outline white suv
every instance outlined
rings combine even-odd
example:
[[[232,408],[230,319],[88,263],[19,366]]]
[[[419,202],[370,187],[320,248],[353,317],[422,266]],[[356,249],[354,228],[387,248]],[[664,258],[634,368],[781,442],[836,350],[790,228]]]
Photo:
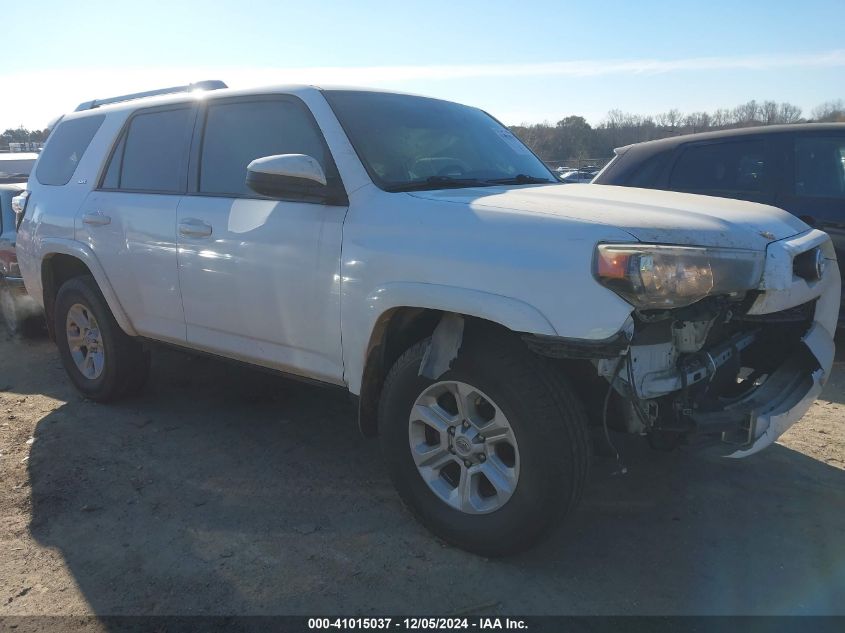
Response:
[[[379,436],[389,471],[403,499],[434,533],[471,551],[495,556],[528,547],[578,500],[588,474],[592,437],[609,438],[608,428],[644,435],[656,446],[713,443],[740,457],[769,445],[806,411],[830,375],[841,284],[830,238],[786,212],[759,204],[678,193],[593,185],[565,185],[503,125],[481,110],[435,99],[375,91],[285,87],[233,92],[211,83],[157,96],[132,95],[84,104],[55,128],[17,205],[24,212],[17,251],[27,290],[43,305],[67,372],[80,391],[91,399],[109,401],[139,390],[149,370],[148,341],[161,341],[341,387],[357,397],[362,432]]]

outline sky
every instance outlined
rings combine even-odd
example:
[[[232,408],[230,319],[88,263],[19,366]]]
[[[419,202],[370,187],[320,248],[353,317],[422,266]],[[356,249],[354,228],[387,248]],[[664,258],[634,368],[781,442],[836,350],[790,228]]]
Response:
[[[399,0],[392,1],[182,0],[161,1],[85,0],[1,0],[5,38],[0,63],[0,130],[21,125],[34,130],[86,100],[210,79],[221,79],[233,88],[290,83],[366,86],[424,94],[481,107],[507,124],[554,122],[575,113],[596,124],[613,108],[640,114],[655,114],[674,108],[687,112],[732,107],[751,99],[785,101],[801,106],[806,117],[821,102],[845,98],[845,39],[841,38],[845,0],[785,0],[629,1],[602,0],[558,2]]]

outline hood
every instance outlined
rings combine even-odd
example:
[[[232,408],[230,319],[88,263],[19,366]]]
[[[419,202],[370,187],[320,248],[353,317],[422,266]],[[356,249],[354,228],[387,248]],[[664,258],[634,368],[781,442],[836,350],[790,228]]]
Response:
[[[424,199],[465,204],[473,208],[506,210],[511,212],[557,216],[587,223],[597,223],[623,229],[641,242],[686,245],[713,246],[765,250],[767,244],[809,230],[808,226],[795,216],[775,207],[744,201],[683,193],[594,184],[554,184],[550,185],[456,189],[416,192],[409,194]]]

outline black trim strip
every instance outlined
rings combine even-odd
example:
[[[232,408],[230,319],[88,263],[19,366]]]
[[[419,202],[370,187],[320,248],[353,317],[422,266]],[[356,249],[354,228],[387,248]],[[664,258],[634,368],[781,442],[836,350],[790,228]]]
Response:
[[[625,331],[621,331],[608,338],[595,340],[587,339],[568,338],[535,334],[523,334],[522,338],[531,351],[545,357],[557,359],[610,359],[619,357],[630,345],[630,340]]]

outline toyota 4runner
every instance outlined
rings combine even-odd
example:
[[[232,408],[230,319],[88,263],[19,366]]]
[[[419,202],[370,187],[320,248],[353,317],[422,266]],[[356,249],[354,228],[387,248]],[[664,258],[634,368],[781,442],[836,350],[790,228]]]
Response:
[[[525,549],[577,502],[588,474],[592,436],[609,438],[608,428],[647,436],[654,446],[714,444],[736,458],[764,449],[805,413],[831,374],[840,290],[839,271],[830,238],[786,212],[762,204],[680,193],[596,185],[562,185],[542,162],[505,127],[481,110],[435,99],[376,91],[283,87],[233,92],[217,81],[85,103],[62,119],[47,142],[25,191],[14,202],[22,217],[17,254],[27,290],[45,309],[50,330],[72,383],[91,400],[110,401],[140,390],[149,370],[149,340],[247,362],[346,389],[357,399],[360,429],[379,438],[392,480],[407,505],[434,533],[464,548],[490,556]]]

